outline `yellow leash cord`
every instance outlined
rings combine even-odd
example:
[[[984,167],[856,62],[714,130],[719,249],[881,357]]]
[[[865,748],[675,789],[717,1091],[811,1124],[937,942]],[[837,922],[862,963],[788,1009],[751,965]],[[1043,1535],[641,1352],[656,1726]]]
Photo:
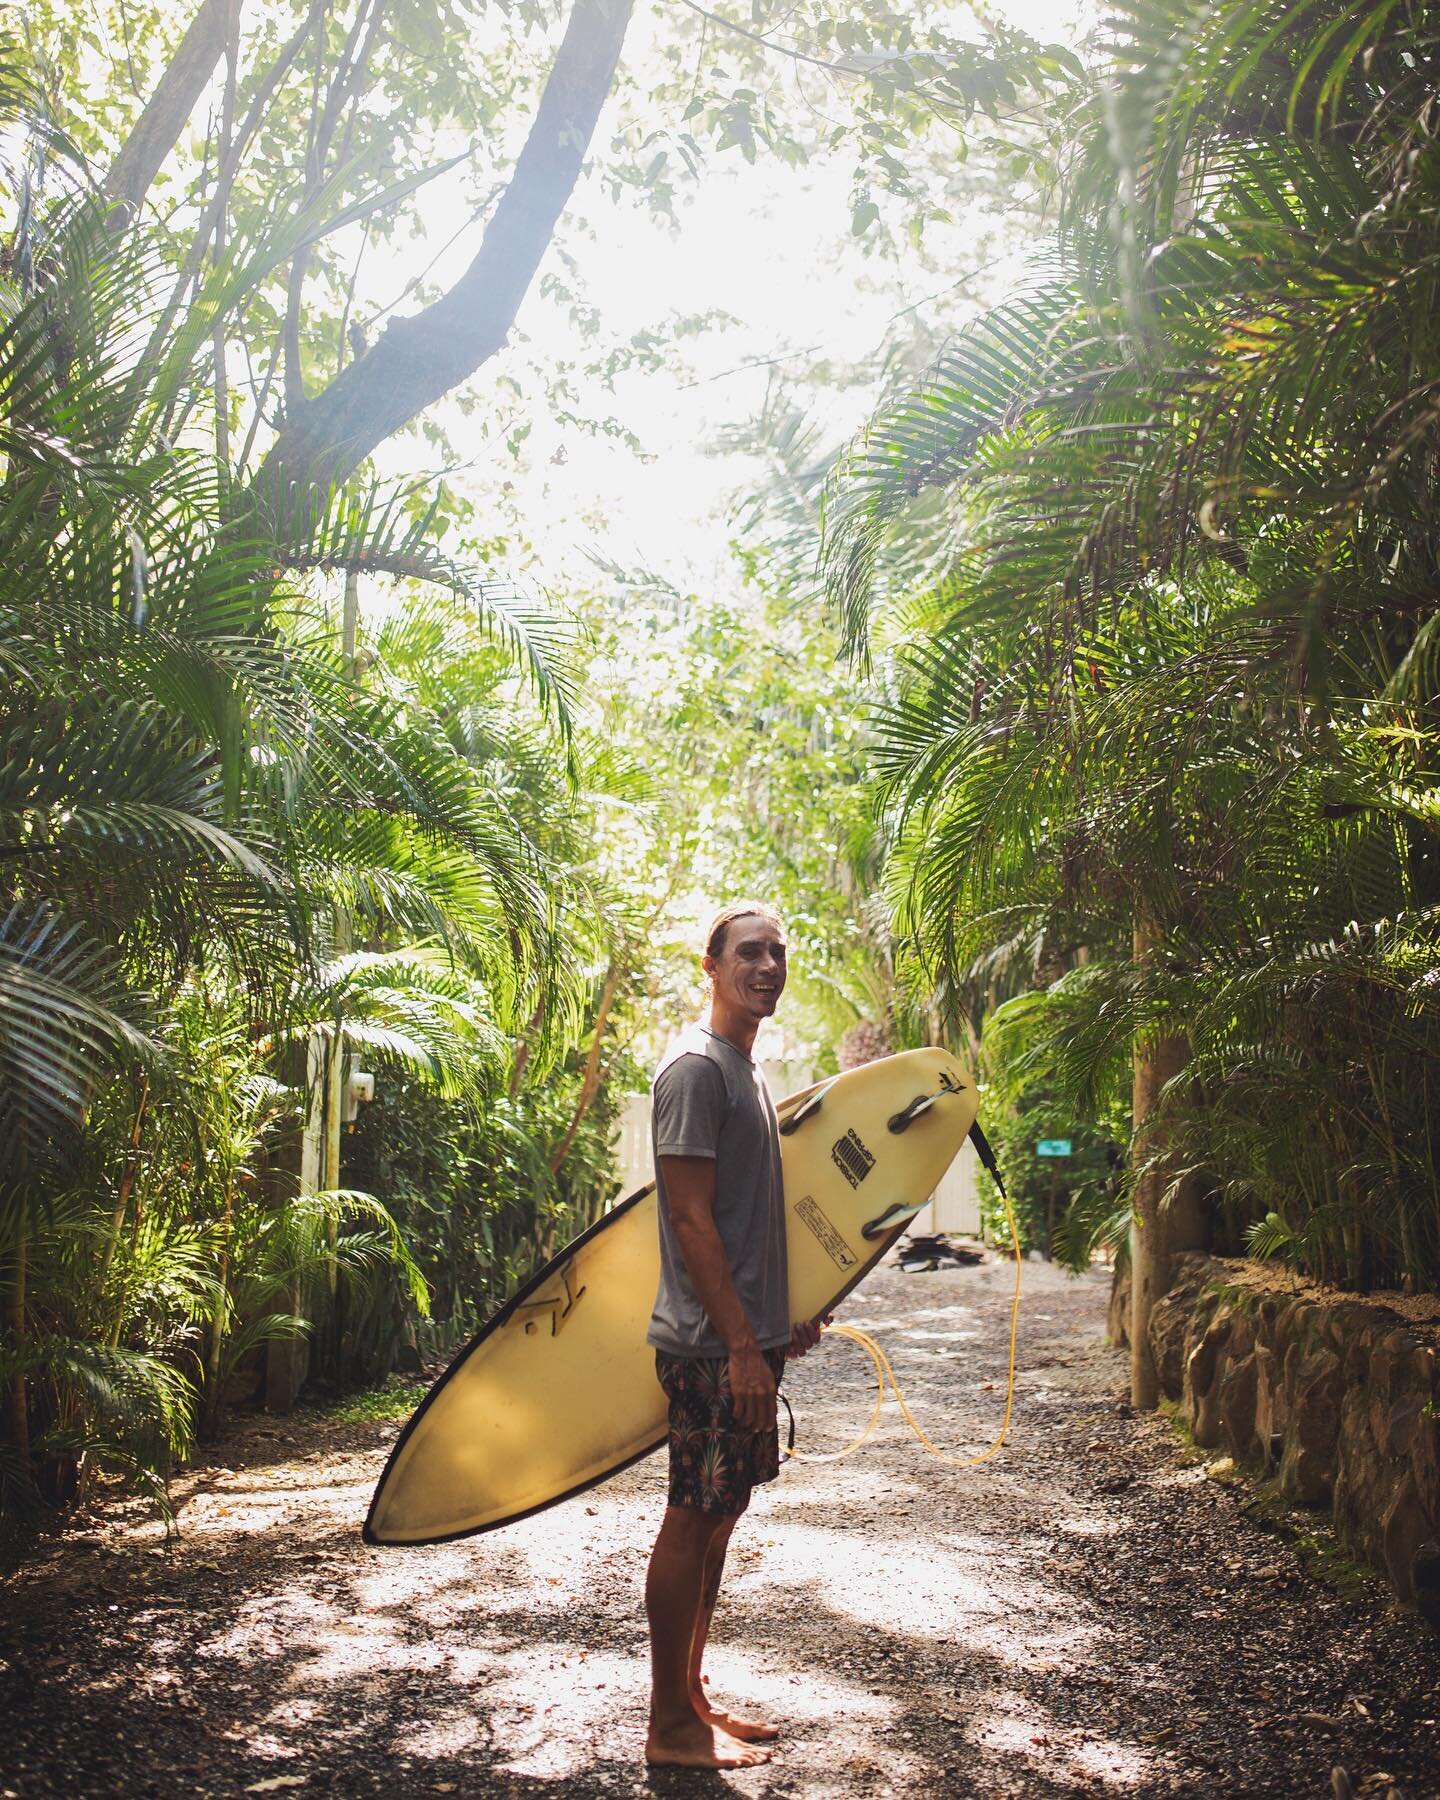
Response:
[[[966,1468],[981,1464],[997,1454],[1005,1442],[1012,1416],[1015,1384],[1016,1349],[1021,1292],[1022,1259],[1016,1223],[1008,1196],[1000,1189],[1011,1237],[1016,1275],[1010,1322],[1006,1403],[999,1434],[987,1450],[973,1457],[951,1457],[937,1449],[911,1414],[884,1348],[867,1332],[847,1324],[825,1326],[824,1335],[845,1337],[859,1345],[871,1358],[876,1374],[876,1393],[869,1420],[858,1436],[843,1448],[829,1453],[808,1453],[789,1448],[788,1459],[813,1464],[834,1462],[852,1454],[868,1440],[879,1424],[888,1382],[902,1415],[921,1444],[931,1455],[951,1467]]]

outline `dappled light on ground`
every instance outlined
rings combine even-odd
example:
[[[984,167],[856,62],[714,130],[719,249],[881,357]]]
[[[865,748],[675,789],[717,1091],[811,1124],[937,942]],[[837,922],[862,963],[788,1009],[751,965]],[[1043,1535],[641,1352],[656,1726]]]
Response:
[[[1039,1750],[1057,1786],[1069,1781],[1081,1792],[1086,1786],[1134,1789],[1152,1772],[1149,1759],[1131,1742],[1099,1738],[1057,1725],[1042,1711],[1013,1690],[996,1690],[984,1697],[972,1726],[976,1743],[1018,1762],[1034,1761]]]
[[[769,1767],[695,1781],[642,1768],[648,1657],[641,1596],[646,1558],[664,1506],[664,1459],[653,1459],[547,1513],[474,1540],[409,1550],[364,1547],[358,1533],[395,1424],[335,1425],[313,1415],[252,1424],[175,1485],[176,1537],[134,1505],[116,1509],[27,1571],[8,1596],[20,1633],[5,1652],[27,1674],[34,1727],[17,1796],[328,1791],[344,1795],[674,1793],[840,1797],[890,1794],[1065,1795],[1324,1791],[1332,1762],[1426,1755],[1412,1695],[1433,1691],[1438,1664],[1415,1622],[1386,1613],[1378,1593],[1342,1600],[1300,1577],[1199,1468],[1183,1466],[1164,1422],[1116,1408],[1120,1360],[1099,1344],[1104,1285],[1034,1268],[1022,1340],[1015,1424],[1005,1453],[980,1469],[950,1470],[927,1458],[893,1409],[862,1452],[838,1464],[788,1466],[736,1531],[711,1664],[713,1691],[781,1721],[785,1732]],[[920,1421],[947,1451],[987,1444],[1001,1409],[1010,1270],[998,1264],[908,1277],[884,1270],[857,1296],[852,1315],[885,1344]],[[845,1443],[869,1413],[868,1362],[834,1342],[786,1373],[803,1444]],[[1283,1652],[1289,1690],[1338,1724],[1329,1736],[1289,1723],[1265,1677]],[[1362,1691],[1380,1640],[1390,1645],[1392,1694]],[[1171,1604],[1156,1613],[1154,1580],[1163,1571]],[[1224,1613],[1212,1585],[1224,1568]]]

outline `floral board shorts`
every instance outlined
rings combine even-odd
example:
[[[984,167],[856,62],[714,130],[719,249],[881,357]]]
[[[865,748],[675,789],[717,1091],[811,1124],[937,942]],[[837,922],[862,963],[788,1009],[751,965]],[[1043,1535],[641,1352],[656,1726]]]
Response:
[[[745,1512],[753,1486],[775,1479],[779,1468],[778,1429],[774,1426],[757,1431],[735,1427],[727,1357],[687,1358],[656,1351],[657,1376],[669,1400],[669,1504],[729,1515]],[[779,1390],[786,1361],[784,1348],[763,1352]]]

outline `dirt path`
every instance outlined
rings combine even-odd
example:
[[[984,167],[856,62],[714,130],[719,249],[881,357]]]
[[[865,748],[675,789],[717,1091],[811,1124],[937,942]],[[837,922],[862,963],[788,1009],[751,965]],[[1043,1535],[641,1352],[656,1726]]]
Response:
[[[136,1512],[111,1512],[10,1583],[0,1600],[0,1797],[333,1792],[340,1795],[734,1794],[760,1796],[1165,1794],[1327,1796],[1337,1762],[1360,1793],[1440,1794],[1440,1646],[1368,1581],[1337,1592],[1291,1538],[1249,1522],[1244,1498],[1181,1455],[1165,1423],[1117,1407],[1122,1361],[1100,1345],[1104,1285],[1029,1265],[1015,1431],[1002,1459],[959,1474],[930,1462],[890,1412],[876,1441],[840,1465],[789,1468],[740,1529],[717,1629],[715,1686],[762,1703],[789,1726],[771,1766],[731,1777],[647,1776],[639,1761],[647,1667],[639,1584],[663,1503],[663,1458],[545,1515],[472,1542],[407,1552],[362,1548],[357,1530],[394,1427],[299,1419],[251,1424],[177,1484],[178,1541]],[[1001,1406],[1009,1269],[995,1265],[919,1276],[879,1271],[843,1311],[883,1339],[920,1420],[948,1447],[985,1444]],[[849,1436],[867,1413],[866,1360],[851,1344],[830,1342],[787,1378],[803,1441],[817,1448]]]

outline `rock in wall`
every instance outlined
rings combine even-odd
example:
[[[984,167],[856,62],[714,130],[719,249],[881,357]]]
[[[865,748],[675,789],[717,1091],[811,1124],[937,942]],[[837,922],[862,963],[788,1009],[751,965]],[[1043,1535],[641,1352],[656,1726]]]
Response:
[[[1277,1479],[1284,1494],[1298,1504],[1329,1509],[1346,1543],[1387,1577],[1401,1601],[1416,1606],[1440,1633],[1440,1323],[1411,1323],[1389,1307],[1319,1290],[1264,1286],[1264,1270],[1191,1254],[1181,1259],[1174,1288],[1156,1304],[1148,1331],[1163,1394],[1179,1404],[1197,1445],[1226,1449],[1238,1465]]]

